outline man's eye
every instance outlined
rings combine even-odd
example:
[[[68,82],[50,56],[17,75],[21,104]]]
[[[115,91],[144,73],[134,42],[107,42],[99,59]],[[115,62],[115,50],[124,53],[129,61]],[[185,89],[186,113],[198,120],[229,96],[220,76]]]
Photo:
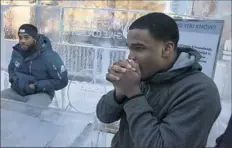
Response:
[[[140,50],[144,49],[144,47],[138,46],[134,48],[136,49],[134,50]]]

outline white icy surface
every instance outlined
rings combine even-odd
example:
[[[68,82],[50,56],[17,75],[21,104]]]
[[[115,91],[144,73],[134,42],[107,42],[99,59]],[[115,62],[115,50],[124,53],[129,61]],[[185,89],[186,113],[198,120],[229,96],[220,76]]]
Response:
[[[56,94],[56,99],[54,99],[54,101],[51,105],[51,107],[56,107],[58,103],[59,108],[62,108],[62,102],[63,102],[63,107],[65,108],[68,104],[68,99],[67,95],[69,91],[69,93],[70,99],[73,105],[77,109],[82,112],[88,113],[92,113],[95,112],[96,106],[97,103],[101,96],[105,93],[113,88],[111,85],[96,84],[92,84],[81,82],[73,81],[68,92],[67,88],[63,90],[64,92],[64,96],[65,100],[63,101],[62,100],[62,95],[61,91],[57,91]],[[210,134],[208,142],[208,146],[214,146],[215,144],[215,139],[222,133],[223,133],[227,125],[229,118],[231,114],[231,82],[231,63],[220,61],[217,64],[216,70],[215,77],[214,79],[217,85],[220,92],[221,98],[222,109],[221,113],[219,117],[215,123]],[[6,76],[5,72],[1,72],[1,91],[4,87],[4,80],[6,80]],[[106,141],[106,146],[110,146],[110,143],[113,136],[112,134],[107,134]],[[92,132],[92,136],[96,137],[96,134]]]
[[[51,108],[42,108],[25,104],[26,103],[22,103],[8,100],[1,99],[1,146],[6,147],[16,147],[33,147],[38,146],[40,147],[49,146],[49,145],[53,147],[56,146],[68,147],[74,143],[78,137],[83,136],[82,132],[86,127],[88,129],[89,133],[94,132],[93,127],[95,126],[86,126],[89,125],[94,125],[94,117],[90,115],[86,114],[79,113],[69,112],[63,110]],[[86,143],[86,146],[90,146],[92,144],[90,142],[95,140],[96,137],[86,136],[78,141],[75,146],[82,146],[82,143]],[[101,141],[97,143],[100,144]],[[87,142],[84,141],[88,140]]]

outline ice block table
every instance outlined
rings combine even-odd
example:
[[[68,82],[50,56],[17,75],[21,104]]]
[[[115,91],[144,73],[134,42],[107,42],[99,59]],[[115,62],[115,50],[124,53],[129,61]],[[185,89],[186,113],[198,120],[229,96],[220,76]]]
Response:
[[[96,125],[95,119],[94,115],[72,112],[59,109],[51,108],[45,108],[34,106],[24,103],[8,100],[2,98],[1,101],[1,147],[58,147],[95,147],[99,146],[101,147],[105,147],[105,134],[102,132],[95,129]]]

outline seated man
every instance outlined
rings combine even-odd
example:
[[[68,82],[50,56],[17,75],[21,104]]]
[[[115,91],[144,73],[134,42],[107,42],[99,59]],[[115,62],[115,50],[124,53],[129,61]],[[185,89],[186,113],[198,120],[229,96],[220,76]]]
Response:
[[[98,119],[105,123],[111,123],[120,119],[119,131],[115,135],[112,141],[112,147],[118,147],[131,148],[135,147],[168,148],[185,148],[189,147],[198,148],[202,148],[206,145],[208,136],[213,124],[217,118],[221,110],[220,98],[218,90],[213,80],[201,72],[202,67],[199,63],[200,55],[196,50],[189,48],[177,48],[179,37],[179,31],[176,22],[170,17],[162,13],[151,13],[141,17],[132,23],[127,34],[127,41],[130,52],[128,60],[123,60],[116,63],[110,68],[105,78],[113,84],[114,90],[110,91],[99,100],[96,111]]]
[[[43,35],[38,34],[37,28],[30,24],[23,24],[18,31],[19,39],[19,43],[14,46],[9,66],[8,67],[9,77],[9,81],[11,84],[11,88],[3,90],[1,93],[1,98],[3,98],[26,102],[38,105],[47,106],[51,103],[51,101],[54,96],[54,91],[59,90],[63,88],[67,85],[68,81],[67,71],[59,55],[54,51],[52,49],[51,43],[49,39]]]

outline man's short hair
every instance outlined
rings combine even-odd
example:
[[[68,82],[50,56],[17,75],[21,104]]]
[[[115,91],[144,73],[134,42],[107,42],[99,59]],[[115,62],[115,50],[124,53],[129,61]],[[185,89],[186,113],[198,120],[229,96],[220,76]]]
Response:
[[[129,30],[136,29],[147,29],[151,35],[155,39],[163,41],[173,41],[177,48],[177,46],[179,39],[179,30],[177,25],[174,19],[167,15],[163,13],[154,12],[156,13],[150,13],[145,15],[141,17],[136,20],[130,25]]]

